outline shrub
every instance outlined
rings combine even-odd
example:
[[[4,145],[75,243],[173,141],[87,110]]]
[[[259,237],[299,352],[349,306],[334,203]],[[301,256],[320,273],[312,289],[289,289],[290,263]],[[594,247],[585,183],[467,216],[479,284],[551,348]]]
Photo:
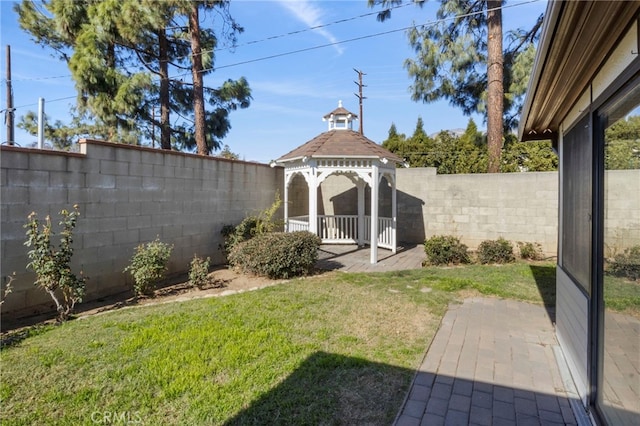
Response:
[[[210,263],[210,258],[208,257],[205,259],[201,258],[195,255],[190,264],[189,277],[189,281],[191,285],[197,287],[201,290],[209,281],[209,276],[208,278]]]
[[[640,280],[640,245],[637,245],[630,248],[625,249],[623,253],[617,254],[609,264],[609,272],[616,276],[625,277],[634,280]]]
[[[123,272],[130,272],[134,280],[134,290],[137,295],[153,295],[158,282],[163,279],[167,268],[166,265],[170,257],[173,247],[157,239],[146,244],[141,244],[136,247],[134,256],[132,257],[130,265],[125,268]]]
[[[276,192],[274,203],[270,207],[255,215],[247,216],[239,225],[226,225],[222,228],[221,232],[224,241],[220,248],[227,255],[232,251],[233,247],[242,242],[250,239],[258,235],[275,231],[282,224],[278,221],[274,221],[273,216],[280,207],[282,203],[279,192]]]
[[[0,300],[0,306],[4,303],[7,297],[12,291],[12,284],[15,279],[15,272],[14,272],[10,275],[5,277],[5,286],[4,290],[0,292],[1,295]]]
[[[47,292],[55,303],[58,314],[58,320],[63,321],[69,318],[73,311],[75,304],[81,301],[85,293],[86,279],[81,272],[79,277],[72,273],[70,264],[73,253],[73,232],[79,215],[78,206],[74,204],[74,210],[70,212],[66,210],[59,211],[62,218],[59,223],[62,227],[61,236],[58,249],[51,244],[51,239],[54,234],[50,217],[48,215],[41,227],[36,213],[32,212],[28,217],[28,221],[25,225],[27,238],[25,245],[33,248],[28,252],[29,262],[26,268],[35,272],[36,276],[35,285],[39,286]]]
[[[228,255],[237,244],[252,238],[256,235],[258,226],[258,216],[248,216],[239,224],[235,226],[233,225],[225,225],[221,231],[224,241],[222,248],[223,252]]]
[[[435,236],[426,240],[424,244],[424,249],[427,256],[428,263],[435,265],[451,264],[470,263],[470,259],[468,253],[468,249],[466,245],[461,243],[458,237],[450,236]]]
[[[245,273],[250,273],[268,277],[273,279],[293,277],[310,274],[318,258],[318,250],[321,240],[317,235],[305,231],[291,233],[277,232],[258,235],[251,239],[235,246],[229,254],[229,264]]]
[[[541,246],[539,243],[523,242],[517,242],[519,249],[520,253],[520,257],[523,259],[535,260],[539,260],[543,258],[543,254]]]
[[[496,240],[485,240],[478,246],[477,253],[478,261],[483,264],[494,263],[510,263],[515,261],[515,257],[513,251],[513,244],[501,237]]]

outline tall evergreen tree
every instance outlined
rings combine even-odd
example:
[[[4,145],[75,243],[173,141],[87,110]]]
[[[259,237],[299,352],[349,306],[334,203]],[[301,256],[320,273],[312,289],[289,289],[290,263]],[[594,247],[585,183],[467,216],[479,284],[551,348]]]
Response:
[[[490,157],[488,167],[491,172],[498,171],[500,163],[499,158],[505,129],[515,128],[529,73],[513,72],[531,64],[533,46],[541,27],[542,15],[531,29],[512,31],[507,38],[508,42],[503,46],[502,16],[501,11],[502,1],[484,0],[440,0],[440,7],[437,13],[438,22],[432,25],[416,26],[408,31],[409,43],[416,53],[415,59],[407,59],[404,64],[413,80],[412,100],[427,102],[445,99],[468,115],[479,111],[486,114]],[[401,4],[403,0],[369,0],[369,7],[381,6],[385,8],[377,17],[382,21],[391,17],[390,7]],[[514,81],[514,77],[519,77],[521,81]]]
[[[161,147],[169,149],[173,146],[189,149],[196,148],[192,122],[198,121],[197,131],[200,136],[199,153],[206,154],[220,147],[220,140],[230,129],[229,112],[235,109],[249,107],[251,92],[245,79],[228,80],[218,89],[204,87],[203,76],[213,70],[213,51],[216,46],[217,36],[213,29],[201,29],[197,14],[199,8],[219,8],[224,22],[220,37],[234,42],[237,34],[241,29],[228,13],[228,0],[168,0],[160,2],[149,0],[51,0],[40,3],[24,0],[16,6],[21,26],[40,44],[53,48],[61,58],[68,62],[79,94],[78,106],[81,113],[90,113],[98,122],[112,129],[108,138],[114,139],[137,129],[146,129],[147,138],[154,133],[153,128],[160,127]],[[170,78],[169,70],[180,71],[192,70],[193,84],[185,83],[182,78]],[[170,121],[172,111],[182,119]],[[198,54],[193,54],[194,42],[197,42]],[[158,105],[160,112],[159,120],[154,112]],[[194,31],[185,30],[194,27]]]

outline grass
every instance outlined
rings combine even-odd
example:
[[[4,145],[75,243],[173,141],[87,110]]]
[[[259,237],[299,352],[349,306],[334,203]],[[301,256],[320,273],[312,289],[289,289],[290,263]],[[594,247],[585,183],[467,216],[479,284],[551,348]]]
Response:
[[[417,368],[448,304],[477,293],[553,305],[555,284],[555,265],[518,263],[500,266],[477,265],[375,274],[330,273],[252,292],[230,296],[115,311],[40,331],[1,352],[2,369],[0,422],[4,425],[41,424],[91,424],[116,419],[121,423],[166,424],[391,424]]]

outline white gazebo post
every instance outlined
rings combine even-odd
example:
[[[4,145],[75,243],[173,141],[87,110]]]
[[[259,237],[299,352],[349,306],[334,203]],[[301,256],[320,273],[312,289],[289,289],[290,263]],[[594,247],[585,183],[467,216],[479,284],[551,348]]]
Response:
[[[285,173],[284,197],[284,230],[285,232],[289,232],[288,221],[288,205],[289,187],[290,179],[289,174]]]
[[[397,201],[396,186],[396,182],[395,175],[390,175],[392,191],[392,252],[394,255],[397,251]]]
[[[379,199],[378,195],[379,185],[379,172],[377,163],[375,161],[372,163],[371,178],[371,224],[370,247],[371,252],[370,255],[370,264],[377,264],[378,244],[378,207]]]
[[[308,182],[309,204],[309,232],[316,234],[318,234],[318,230],[317,225],[318,221],[317,210],[317,189],[318,185],[317,180],[317,173],[316,164],[315,160],[311,160],[310,163],[310,171],[309,169],[307,184]]]
[[[365,242],[365,193],[366,183],[363,179],[358,179],[357,184],[357,193],[358,201],[357,199],[358,207],[358,226],[357,235],[358,245],[363,246]]]

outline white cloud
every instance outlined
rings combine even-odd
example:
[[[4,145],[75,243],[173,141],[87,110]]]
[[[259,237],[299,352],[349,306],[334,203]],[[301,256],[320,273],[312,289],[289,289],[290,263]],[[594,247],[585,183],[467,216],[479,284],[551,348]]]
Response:
[[[324,25],[323,19],[323,10],[311,1],[307,0],[278,0],[279,4],[293,15],[297,19],[309,27],[315,27]],[[339,40],[330,32],[324,28],[316,28],[313,31],[319,34],[331,43],[337,43]],[[338,44],[333,46],[338,53],[338,54],[342,54],[345,50]]]

